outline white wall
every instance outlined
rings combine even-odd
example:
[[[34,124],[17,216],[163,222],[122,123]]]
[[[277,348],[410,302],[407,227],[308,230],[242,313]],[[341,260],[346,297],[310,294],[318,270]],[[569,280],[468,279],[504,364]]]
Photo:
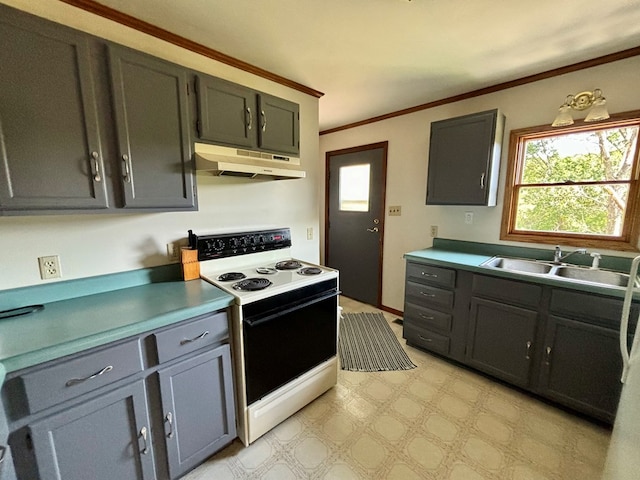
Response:
[[[293,256],[316,263],[319,258],[319,185],[322,174],[318,162],[318,99],[209,59],[57,1],[37,2],[30,0],[1,0],[6,4],[194,69],[299,103],[301,114],[301,160],[308,177],[303,179],[267,182],[215,177],[200,172],[197,176],[199,211],[176,213],[0,217],[0,290],[43,283],[39,276],[37,257],[45,255],[60,255],[63,280],[137,269],[169,263],[165,244],[185,238],[188,228],[200,233],[288,226],[292,227]],[[314,238],[307,241],[306,230],[309,226],[315,230]]]
[[[387,217],[385,223],[382,304],[402,311],[404,290],[404,253],[431,246],[430,225],[438,225],[438,236],[444,238],[491,243],[506,243],[498,240],[502,214],[507,151],[510,130],[551,123],[567,94],[598,88],[603,90],[611,113],[640,109],[640,90],[638,80],[640,73],[640,56],[470,99],[351,129],[320,136],[321,159],[329,151],[383,141],[389,141],[386,205],[402,205],[402,217]],[[498,195],[499,202],[496,207],[430,206],[425,205],[430,122],[495,108],[499,108],[506,115],[506,120]],[[464,223],[464,214],[467,210],[474,213],[474,222],[471,226]],[[633,257],[632,253],[609,252],[602,253]]]

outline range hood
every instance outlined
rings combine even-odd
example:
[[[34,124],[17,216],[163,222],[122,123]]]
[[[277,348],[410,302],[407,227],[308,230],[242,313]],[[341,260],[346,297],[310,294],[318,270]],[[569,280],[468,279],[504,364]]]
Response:
[[[231,176],[262,179],[276,179],[274,180],[297,178],[303,178],[307,175],[300,167],[300,159],[296,157],[222,146],[199,143],[195,143],[196,170],[201,171],[206,171],[218,176]]]

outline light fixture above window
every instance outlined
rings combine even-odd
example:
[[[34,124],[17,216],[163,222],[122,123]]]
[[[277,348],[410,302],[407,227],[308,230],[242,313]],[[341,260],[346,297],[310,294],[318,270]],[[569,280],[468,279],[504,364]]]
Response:
[[[552,124],[553,127],[567,126],[574,123],[571,110],[581,111],[591,109],[584,120],[586,122],[594,122],[604,120],[610,117],[606,107],[606,100],[603,96],[601,90],[596,88],[592,91],[586,91],[578,93],[574,95],[571,94],[566,97],[564,104],[560,106],[558,114]]]

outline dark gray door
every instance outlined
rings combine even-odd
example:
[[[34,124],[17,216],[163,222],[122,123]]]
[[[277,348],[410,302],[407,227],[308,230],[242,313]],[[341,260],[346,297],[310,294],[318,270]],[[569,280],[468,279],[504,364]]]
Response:
[[[229,345],[223,345],[217,348],[159,371],[160,384],[164,422],[164,429],[170,478],[177,478],[200,463],[209,456],[234,439],[236,435],[234,398]]]
[[[259,130],[259,144],[262,149],[284,153],[299,154],[299,105],[295,103],[276,97],[262,93],[258,95],[258,110],[260,115]]]
[[[138,208],[195,208],[194,175],[191,153],[188,118],[187,91],[187,73],[186,69],[128,49],[113,46],[109,48],[110,57],[110,68],[117,130],[118,152],[125,207]]]
[[[387,141],[375,144],[327,153],[327,210],[325,248],[326,265],[340,270],[340,288],[345,296],[376,306],[381,306],[382,256],[384,227]]]
[[[129,480],[154,479],[155,474],[144,384],[142,380],[54,415],[31,425],[31,434],[40,478],[50,480],[104,480],[125,479]]]
[[[477,298],[472,298],[470,308],[470,318],[466,359],[468,364],[479,369],[520,386],[527,386],[530,382],[531,361],[533,354],[537,320],[537,312],[505,304]]]
[[[96,101],[91,69],[88,36],[33,17],[26,16],[6,7],[0,9],[0,152],[0,210],[51,209],[95,209],[108,207]]]

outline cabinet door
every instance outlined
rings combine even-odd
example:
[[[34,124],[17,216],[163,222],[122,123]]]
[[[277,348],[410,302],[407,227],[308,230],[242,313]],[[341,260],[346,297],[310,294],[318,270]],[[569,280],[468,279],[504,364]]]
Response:
[[[125,208],[195,209],[194,175],[189,134],[187,95],[187,70],[181,67],[122,47],[109,46],[110,68],[119,152],[119,157]]]
[[[260,94],[258,98],[260,118],[259,139],[259,145],[261,149],[284,153],[299,154],[299,105],[289,101],[280,98],[265,94]]]
[[[622,370],[622,364],[619,349],[619,331],[550,315],[546,333],[542,359],[543,363],[540,375],[540,383],[541,393],[559,402],[604,420],[613,422],[621,390],[620,378]]]
[[[216,451],[233,440],[236,435],[234,398],[229,345],[222,345],[214,350],[206,352],[159,371],[160,387],[161,392],[168,463],[170,478],[176,478],[194,467]]]
[[[236,84],[212,77],[201,75],[196,75],[196,86],[198,105],[198,117],[197,126],[199,138],[216,143],[222,143],[242,147],[255,148],[257,144],[258,115],[256,111],[256,95],[254,91]]]
[[[8,441],[8,437],[9,433],[4,410],[1,401],[0,404],[0,480],[15,480],[16,476],[13,463],[12,453]]]
[[[467,363],[472,366],[503,379],[520,386],[528,386],[530,379],[531,359],[533,352],[537,320],[537,312],[505,304],[477,298],[471,299],[470,321],[466,357]]]
[[[432,123],[429,154],[426,204],[441,205],[483,205],[494,206],[496,202],[497,177],[503,131],[504,117],[496,110],[487,111]]]
[[[40,479],[45,480],[72,480],[155,479],[155,474],[144,384],[142,380],[39,421],[30,426],[33,447]]]
[[[88,37],[78,32],[32,17],[28,17],[6,7],[1,7],[0,14],[0,157],[0,210],[8,211],[31,210],[96,209],[108,206],[98,122],[98,115],[91,70]]]

